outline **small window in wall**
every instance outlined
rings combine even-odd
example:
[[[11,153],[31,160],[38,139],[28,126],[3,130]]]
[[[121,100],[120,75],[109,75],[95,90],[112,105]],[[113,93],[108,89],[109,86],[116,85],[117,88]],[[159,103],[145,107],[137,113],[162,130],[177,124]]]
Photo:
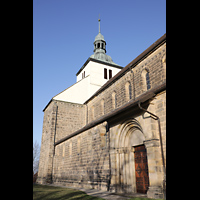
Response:
[[[100,43],[97,43],[97,48],[100,48]]]
[[[85,70],[82,74],[82,79],[85,78]]]
[[[104,68],[104,79],[107,79],[107,70],[108,69]]]
[[[113,78],[112,77],[112,70],[109,70],[109,79]]]
[[[142,80],[143,90],[145,91],[150,89],[151,87],[149,73],[150,72],[146,70],[148,69],[144,69],[142,72]]]
[[[147,90],[149,90],[151,88],[149,76],[149,72],[147,72],[146,75],[146,80]]]
[[[132,88],[130,83],[129,86],[129,99],[132,99]]]
[[[128,102],[131,98],[132,100],[132,88],[130,82],[127,82],[125,86],[126,95],[126,99]]]
[[[102,99],[101,102],[101,112],[103,116],[105,113],[105,106],[104,99]]]
[[[117,100],[116,93],[115,90],[112,94],[112,107],[113,109],[117,108]]]

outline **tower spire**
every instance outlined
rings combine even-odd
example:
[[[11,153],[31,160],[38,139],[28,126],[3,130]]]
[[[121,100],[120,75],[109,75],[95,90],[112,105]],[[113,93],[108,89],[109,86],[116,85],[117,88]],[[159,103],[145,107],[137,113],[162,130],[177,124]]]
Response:
[[[98,18],[99,24],[99,34],[100,32],[100,13],[99,16],[99,20]]]
[[[99,32],[97,36],[96,36],[93,45],[94,43],[94,54],[89,57],[92,58],[106,62],[110,63],[115,64],[112,60],[112,58],[108,55],[106,55],[106,42],[103,35],[101,34],[100,25],[100,13],[99,16],[98,20],[99,26]]]

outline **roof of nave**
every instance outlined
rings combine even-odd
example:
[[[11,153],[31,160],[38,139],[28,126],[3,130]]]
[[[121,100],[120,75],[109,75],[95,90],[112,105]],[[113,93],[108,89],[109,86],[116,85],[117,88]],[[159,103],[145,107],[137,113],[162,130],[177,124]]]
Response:
[[[157,49],[164,43],[166,42],[166,34],[165,34],[162,36],[155,42],[143,52],[127,65],[124,68],[123,67],[109,63],[105,63],[104,61],[99,60],[89,57],[82,67],[78,72],[76,75],[78,75],[81,71],[87,65],[89,61],[92,61],[108,65],[119,68],[123,68],[123,69],[119,72],[113,77],[109,80],[87,100],[83,103],[86,104],[96,96],[108,87],[117,80],[124,74],[129,70],[130,70],[130,67],[134,67]],[[53,99],[53,97],[48,103],[43,110],[43,111],[46,109]]]

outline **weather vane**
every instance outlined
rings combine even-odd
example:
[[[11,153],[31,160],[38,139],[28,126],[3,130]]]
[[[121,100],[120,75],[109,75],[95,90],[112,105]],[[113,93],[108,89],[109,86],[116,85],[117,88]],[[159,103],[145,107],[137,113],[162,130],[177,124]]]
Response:
[[[100,32],[100,13],[99,16],[99,20],[98,18],[99,24],[99,34]]]

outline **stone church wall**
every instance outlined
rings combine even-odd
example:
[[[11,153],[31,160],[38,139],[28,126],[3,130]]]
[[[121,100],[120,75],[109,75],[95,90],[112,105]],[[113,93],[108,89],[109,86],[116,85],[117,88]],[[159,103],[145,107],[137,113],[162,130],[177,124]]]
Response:
[[[57,118],[56,133],[55,142],[66,136],[67,136],[86,125],[86,106],[82,104],[72,103],[70,102],[56,101],[57,107],[58,105]]]
[[[50,182],[52,174],[52,162],[53,154],[54,146],[53,148],[54,136],[55,129],[56,109],[56,104],[53,102],[51,102],[47,108],[44,113],[43,124],[42,138],[41,145],[40,153],[39,168],[37,182],[41,183]]]
[[[54,139],[56,143],[56,141],[68,135],[81,128],[86,124],[85,105],[72,103],[68,102],[64,102],[56,100],[52,100],[44,112],[43,125],[43,129],[40,154],[40,159],[38,177],[38,182],[42,183],[43,182],[51,182],[52,180],[52,168],[54,152]]]
[[[53,182],[59,185],[71,186],[88,188],[92,188],[106,190],[109,184],[108,181],[110,180],[109,153],[109,139],[106,130],[106,123],[103,123],[70,139],[56,146],[53,167],[54,168],[53,175]]]
[[[147,90],[147,89],[143,75],[143,71],[149,72],[149,76],[150,80],[151,88],[153,88],[161,84],[166,81],[166,62],[165,58],[166,50],[166,44],[164,44],[149,56],[137,65],[135,66],[130,66],[130,70],[128,71],[118,79],[113,82],[109,87],[104,90],[99,94],[88,102],[88,122],[92,121],[99,118],[99,117],[112,111],[115,109],[120,107],[131,100],[131,99],[136,98]]]
[[[111,178],[110,183],[110,191],[117,192],[128,193],[132,192],[136,192],[136,188],[134,156],[134,146],[140,145],[134,137],[134,141],[129,134],[134,132],[140,130],[144,136],[144,143],[147,150],[147,154],[149,173],[149,188],[148,197],[153,198],[162,198],[162,187],[164,175],[163,171],[162,158],[160,144],[160,140],[158,128],[158,121],[154,119],[147,113],[138,109],[137,111],[130,111],[123,115],[122,117],[112,121],[109,123],[110,147]],[[160,117],[161,129],[164,152],[165,165],[166,167],[166,91],[157,94],[147,107],[144,108]],[[123,142],[123,139],[131,143]]]
[[[149,184],[148,197],[157,198],[161,192],[163,173],[161,153],[159,137],[158,122],[148,114],[138,108],[134,111],[127,110],[120,116],[115,116],[111,119],[95,126],[59,144],[54,148],[54,143],[64,137],[71,134],[91,122],[119,108],[147,91],[147,86],[144,80],[144,74],[149,73],[151,89],[160,85],[166,81],[166,44],[164,44],[148,56],[142,61],[134,66],[130,65],[130,69],[112,82],[98,94],[85,104],[77,104],[52,100],[44,112],[43,130],[38,177],[37,181],[40,183],[51,182],[61,185],[107,190],[117,192],[136,192],[135,172],[130,170],[134,169],[134,145],[140,144],[140,141],[133,144],[124,141],[124,146],[120,143],[120,139],[126,141],[128,137],[132,138],[132,127],[136,126],[137,134],[144,135],[142,141],[147,150],[149,173]],[[156,95],[152,101],[144,108],[159,116],[161,124],[162,139],[164,150],[164,157],[166,162],[166,93],[163,91]],[[126,128],[129,135],[126,135]]]

